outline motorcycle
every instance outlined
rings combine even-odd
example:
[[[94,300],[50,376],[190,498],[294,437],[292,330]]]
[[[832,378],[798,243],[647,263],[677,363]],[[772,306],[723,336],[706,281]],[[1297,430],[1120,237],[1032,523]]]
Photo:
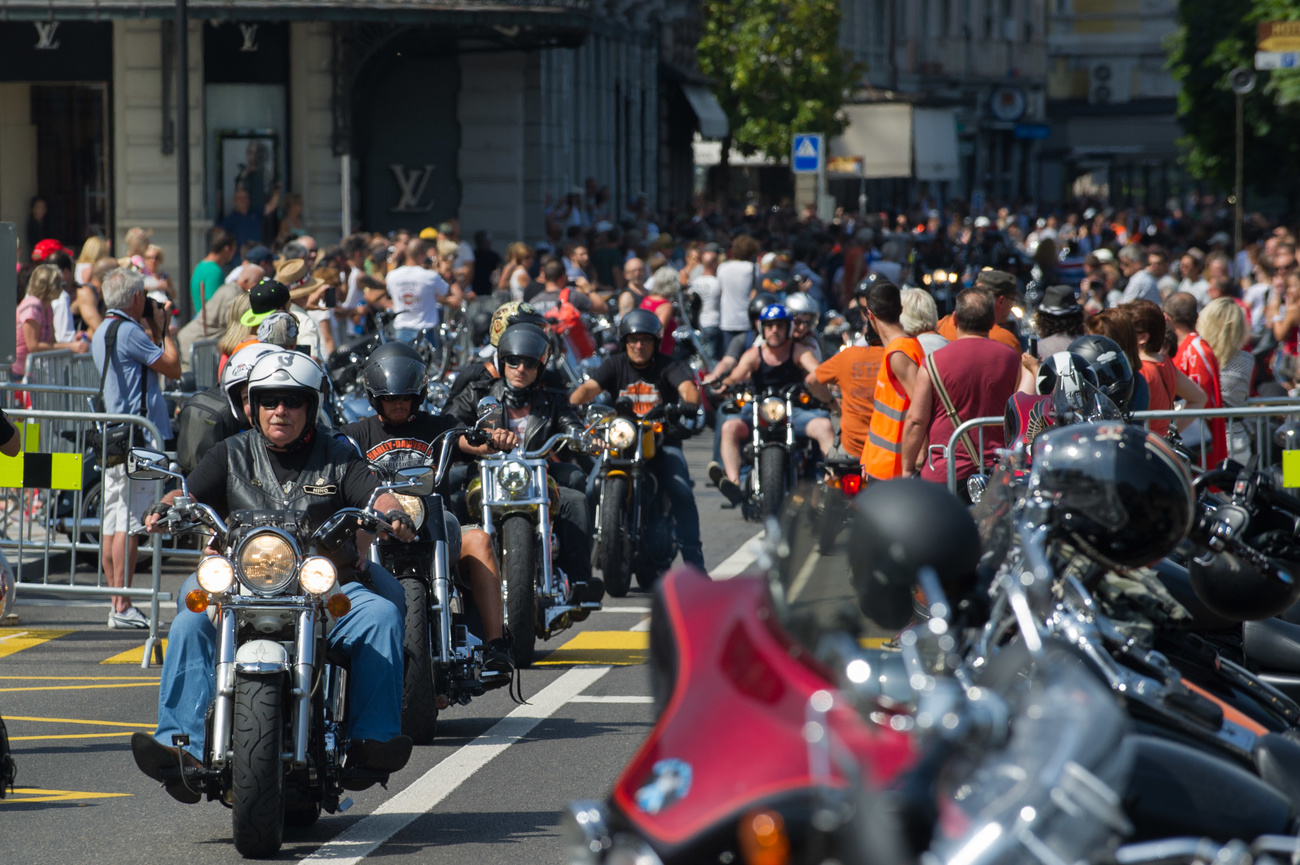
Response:
[[[725,414],[738,414],[745,410],[750,413],[751,440],[745,446],[741,457],[753,467],[743,485],[746,497],[742,505],[745,520],[765,521],[777,515],[786,494],[803,477],[807,476],[816,460],[817,445],[808,438],[796,439],[791,418],[795,405],[808,406],[814,401],[800,383],[780,388],[770,388],[759,394],[746,388],[723,402],[722,409]]]
[[[185,596],[186,608],[198,614],[215,608],[216,642],[216,695],[206,714],[206,752],[199,770],[170,770],[199,793],[230,806],[235,847],[243,856],[256,859],[272,855],[280,848],[285,824],[311,825],[323,810],[332,814],[350,808],[352,800],[339,798],[345,789],[362,789],[376,782],[386,783],[387,775],[343,766],[348,697],[349,664],[328,652],[327,635],[335,622],[350,612],[351,602],[338,586],[339,563],[347,567],[356,556],[355,533],[393,530],[373,509],[374,498],[384,491],[422,497],[431,494],[435,473],[428,467],[398,469],[395,480],[379,486],[366,509],[342,508],[309,534],[300,511],[234,511],[223,521],[212,508],[192,500],[183,476],[169,468],[165,453],[137,447],[128,455],[127,474],[137,480],[177,479],[183,489],[166,516],[168,532],[203,531],[214,533],[209,545],[221,553],[203,558],[196,571],[200,587]],[[188,737],[176,736],[175,746],[188,745]]]
[[[599,470],[599,494],[596,515],[596,563],[602,572],[607,592],[614,597],[624,597],[628,592],[633,574],[642,589],[648,590],[670,566],[680,550],[675,535],[671,503],[647,465],[663,442],[665,420],[677,406],[658,406],[642,416],[618,417],[602,407],[595,428],[600,429],[603,453]]]
[[[558,487],[547,471],[548,455],[564,444],[581,450],[585,443],[566,434],[555,434],[535,451],[522,451],[522,442],[514,451],[479,458],[480,475],[468,484],[466,503],[471,519],[480,521],[492,540],[501,568],[505,606],[505,623],[517,669],[532,665],[538,638],[547,640],[602,608],[599,602],[580,601],[585,585],[573,581],[556,565],[551,510],[558,502]],[[478,404],[478,417],[489,422],[502,412],[496,397],[484,397]]]
[[[485,443],[489,437],[478,428],[457,428],[447,431],[430,443],[430,452],[439,454],[431,468],[435,471],[432,493],[425,496],[397,494],[398,500],[416,525],[416,540],[410,544],[383,540],[371,546],[371,557],[398,579],[405,593],[404,677],[401,729],[417,746],[429,743],[435,738],[439,712],[455,704],[464,705],[490,688],[509,684],[501,675],[483,669],[483,641],[474,606],[468,602],[455,564],[450,557],[443,497],[438,493],[449,470],[451,453],[461,435],[475,444]],[[371,465],[383,481],[394,481],[402,467],[380,465]]]

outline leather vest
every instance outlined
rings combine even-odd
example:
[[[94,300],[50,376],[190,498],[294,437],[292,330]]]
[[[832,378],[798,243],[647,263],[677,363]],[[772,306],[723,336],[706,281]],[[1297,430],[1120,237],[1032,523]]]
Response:
[[[331,429],[317,426],[310,454],[298,477],[281,485],[271,465],[272,456],[258,432],[248,431],[227,440],[227,502],[231,511],[244,509],[307,512],[307,526],[314,530],[328,517],[347,505],[343,496],[343,481],[351,464],[359,458],[348,444],[336,440]]]

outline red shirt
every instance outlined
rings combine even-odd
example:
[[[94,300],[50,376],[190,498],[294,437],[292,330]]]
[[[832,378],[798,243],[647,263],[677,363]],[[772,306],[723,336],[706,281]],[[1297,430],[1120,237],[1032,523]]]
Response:
[[[1210,348],[1199,335],[1191,333],[1181,341],[1174,359],[1174,365],[1207,393],[1206,408],[1223,408],[1221,393],[1218,362]],[[1226,432],[1226,423],[1223,418],[1208,420],[1211,439],[1208,467],[1215,465],[1227,457]]]

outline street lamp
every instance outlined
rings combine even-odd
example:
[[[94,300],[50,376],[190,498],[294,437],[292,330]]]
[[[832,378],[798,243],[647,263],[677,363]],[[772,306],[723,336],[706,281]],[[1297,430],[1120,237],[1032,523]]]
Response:
[[[1228,82],[1235,95],[1236,132],[1235,172],[1234,193],[1235,200],[1234,219],[1234,254],[1241,252],[1243,241],[1243,161],[1244,139],[1244,97],[1254,89],[1256,82],[1256,77],[1253,71],[1245,67],[1236,67],[1228,74]]]

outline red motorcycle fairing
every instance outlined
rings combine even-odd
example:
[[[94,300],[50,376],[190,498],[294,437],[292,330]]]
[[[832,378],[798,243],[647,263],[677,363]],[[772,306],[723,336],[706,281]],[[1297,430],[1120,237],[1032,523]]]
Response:
[[[657,607],[668,616],[675,654],[670,697],[653,730],[617,779],[611,797],[612,809],[662,852],[715,831],[722,821],[735,820],[747,809],[821,786],[847,787],[847,781],[832,764],[829,777],[814,777],[809,766],[809,747],[803,736],[810,698],[815,692],[834,688],[825,670],[780,628],[765,579],[750,576],[715,582],[686,566],[666,575]],[[850,751],[868,783],[885,786],[916,762],[912,738],[887,727],[872,726],[843,700],[837,700],[826,718],[834,739]],[[637,802],[648,790],[656,804],[648,810]]]
[[[1032,446],[1036,437],[1056,424],[1051,412],[1050,395],[1033,395],[1016,392],[1008,401],[1004,417],[1004,440],[1009,448],[1023,443],[1027,454],[1032,453]]]

